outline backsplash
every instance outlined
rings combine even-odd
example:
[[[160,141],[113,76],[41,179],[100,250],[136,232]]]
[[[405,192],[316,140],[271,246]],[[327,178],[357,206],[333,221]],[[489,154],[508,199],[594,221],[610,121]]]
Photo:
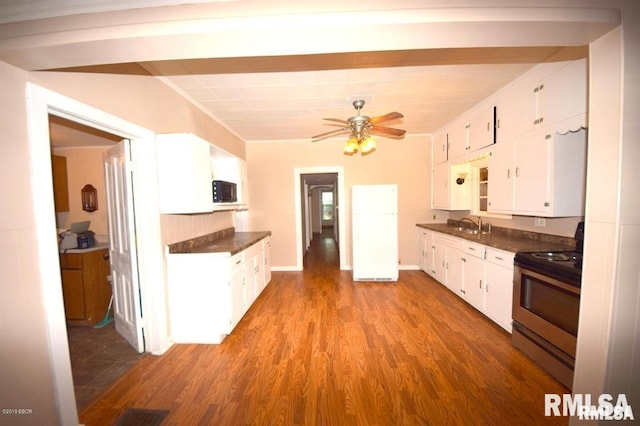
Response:
[[[162,237],[162,246],[194,238],[226,229],[234,227],[233,211],[219,211],[205,214],[175,215],[161,215],[161,227]]]

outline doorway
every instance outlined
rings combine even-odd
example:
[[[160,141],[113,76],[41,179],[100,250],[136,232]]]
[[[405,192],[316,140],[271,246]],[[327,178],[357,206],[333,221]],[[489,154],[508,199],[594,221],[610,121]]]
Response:
[[[116,331],[113,305],[109,300],[109,294],[113,294],[106,277],[94,283],[104,291],[88,293],[81,288],[74,286],[86,268],[95,261],[106,264],[93,269],[98,273],[108,275],[108,260],[103,260],[102,252],[108,253],[108,249],[100,249],[96,255],[92,253],[70,255],[76,259],[83,259],[81,270],[70,269],[62,271],[62,281],[72,374],[77,407],[79,412],[88,406],[104,389],[132,367],[142,356]],[[69,229],[72,223],[86,220],[90,221],[89,230],[94,233],[97,247],[103,247],[108,240],[108,214],[103,159],[105,152],[116,144],[121,142],[121,137],[60,117],[49,115],[49,130],[52,155],[64,159],[65,168],[58,170],[60,183],[56,181],[56,173],[54,173],[54,200],[66,199],[61,210],[56,202],[56,223],[58,230]],[[84,183],[90,183],[97,188],[97,209],[89,212],[83,210],[79,194]],[[89,306],[94,307],[91,311],[86,310]],[[99,317],[97,309],[100,304]]]
[[[342,167],[316,167],[312,168],[298,168],[294,169],[295,186],[296,222],[297,270],[304,270],[304,257],[311,244],[314,234],[319,235],[330,231],[338,250],[340,269],[346,269],[345,207],[344,186],[344,171]]]
[[[27,83],[28,125],[30,155],[32,171],[31,190],[35,215],[35,230],[38,234],[37,249],[38,279],[43,285],[42,290],[43,306],[48,336],[47,342],[55,400],[58,415],[57,422],[61,424],[78,424],[77,409],[74,393],[60,275],[60,270],[53,199],[53,190],[48,119],[50,114],[118,135],[136,142],[132,147],[134,158],[149,158],[155,156],[155,133],[97,109],[31,83]],[[145,248],[139,258],[141,267],[139,271],[140,289],[145,317],[147,351],[156,354],[163,354],[171,345],[166,323],[163,265],[156,180],[147,178],[157,174],[155,162],[142,160],[132,172],[137,198],[135,215],[141,217],[136,235],[138,243]]]

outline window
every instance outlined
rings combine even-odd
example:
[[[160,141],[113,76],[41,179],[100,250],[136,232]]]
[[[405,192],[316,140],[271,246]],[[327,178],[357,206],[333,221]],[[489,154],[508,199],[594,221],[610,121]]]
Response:
[[[322,214],[322,221],[332,221],[334,212],[333,201],[333,192],[327,192],[321,192]]]

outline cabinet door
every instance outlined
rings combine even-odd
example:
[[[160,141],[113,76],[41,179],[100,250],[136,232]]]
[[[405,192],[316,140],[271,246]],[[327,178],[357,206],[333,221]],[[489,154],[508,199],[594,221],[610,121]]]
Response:
[[[483,287],[484,273],[484,259],[466,254],[464,256],[464,272],[463,276],[464,282],[463,287],[465,299],[473,306],[480,311],[484,311],[484,291]]]
[[[246,302],[246,288],[245,265],[244,263],[240,263],[232,266],[230,275],[231,297],[231,324],[230,331],[234,328],[240,320],[246,311],[247,307]]]
[[[468,152],[467,133],[467,128],[468,124],[466,119],[460,119],[453,122],[451,126],[448,127],[448,145],[449,147],[448,158],[451,159],[461,156]]]
[[[539,124],[544,125],[550,125],[575,116],[586,113],[587,105],[587,73],[586,60],[571,61],[565,66],[545,77],[541,85],[538,94],[538,114]]]
[[[467,139],[469,151],[474,151],[483,147],[493,144],[495,140],[494,137],[494,115],[495,107],[493,105],[479,109],[476,113],[474,113],[469,122]]]
[[[263,269],[264,275],[264,287],[271,281],[271,240],[269,236],[263,240],[264,254],[264,265]]]
[[[463,270],[462,251],[453,247],[447,247],[446,252],[446,286],[453,292],[459,296],[463,297]]]
[[[83,281],[82,270],[62,270],[62,286],[66,319],[71,320],[84,320],[85,318],[84,288]]]
[[[446,132],[442,132],[434,135],[432,139],[433,164],[441,163],[447,161],[448,157],[448,136]]]
[[[432,204],[435,209],[449,209],[449,163],[441,163],[434,166],[433,172],[432,193]]]
[[[490,262],[486,262],[485,305],[485,314],[498,324],[511,333],[512,325],[512,308],[513,286],[513,268],[509,268]]]
[[[550,143],[541,132],[536,132],[521,139],[516,143],[515,154],[515,165],[513,173],[515,174],[515,190],[514,211],[516,212],[532,214],[545,212],[547,209],[546,204],[549,200],[548,196],[549,164],[549,149]]]
[[[442,245],[435,241],[433,247],[434,258],[433,277],[438,281],[446,285],[446,246]]]
[[[66,157],[62,156],[54,155],[52,157],[52,172],[54,200],[55,212],[69,212],[69,207],[68,181],[67,172],[67,164]]]
[[[169,135],[158,135],[156,144],[157,150],[159,201],[161,213],[197,213],[213,211],[211,155],[211,144],[191,134],[171,134]]]
[[[497,143],[492,150],[489,162],[488,207],[488,212],[509,212],[513,209],[514,189],[514,173],[513,169],[514,155],[514,142],[504,142],[502,143]]]
[[[538,85],[536,80],[526,79],[521,81],[510,89],[505,95],[500,97],[497,101],[496,108],[497,117],[496,130],[496,142],[498,143],[511,140],[515,137],[522,135],[535,129],[534,121],[536,120],[537,111],[536,104],[536,94],[534,91]]]
[[[427,256],[425,252],[427,249],[426,241],[426,237],[427,231],[423,230],[417,230],[417,241],[418,259],[418,263],[419,267],[422,271],[427,272],[426,262]]]

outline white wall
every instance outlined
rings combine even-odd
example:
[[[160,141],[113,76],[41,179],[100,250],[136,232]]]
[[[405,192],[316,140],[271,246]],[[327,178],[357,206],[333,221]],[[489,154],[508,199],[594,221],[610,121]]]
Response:
[[[433,211],[429,208],[430,175],[429,170],[431,152],[429,136],[409,136],[402,140],[378,138],[378,150],[367,156],[348,156],[343,154],[344,139],[329,139],[313,144],[309,141],[289,142],[249,143],[246,148],[251,202],[251,229],[256,230],[272,230],[272,265],[276,268],[293,268],[296,264],[296,246],[294,176],[294,168],[317,167],[344,167],[345,188],[346,208],[346,253],[339,253],[347,258],[347,265],[351,265],[350,240],[350,187],[356,184],[374,184],[397,183],[399,187],[399,250],[401,267],[418,265],[415,223],[431,221],[432,214],[437,214],[440,220],[444,213]]]
[[[640,101],[638,97],[640,86],[640,33],[639,28],[640,8],[637,2],[627,1],[623,13],[623,25],[590,45],[591,64],[590,113],[587,192],[586,232],[580,322],[573,392],[597,395],[603,393],[626,394],[637,420],[640,401],[640,268],[638,261],[640,250],[640,204],[637,187],[640,176],[640,144]],[[573,418],[571,424],[579,424]]]

